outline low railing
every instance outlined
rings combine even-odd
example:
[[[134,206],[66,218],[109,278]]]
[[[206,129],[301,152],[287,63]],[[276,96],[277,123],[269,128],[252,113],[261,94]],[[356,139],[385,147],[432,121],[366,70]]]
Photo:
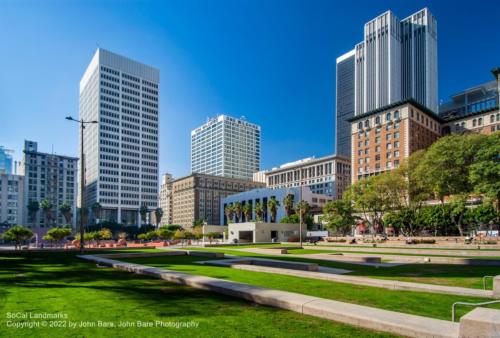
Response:
[[[486,280],[487,278],[491,278],[491,279],[495,278],[495,276],[491,276],[487,275],[488,276],[484,276],[482,279],[483,283],[483,290],[486,290]]]
[[[500,304],[500,300],[494,300],[496,301],[491,301],[479,303],[473,303],[461,302],[457,302],[453,303],[452,308],[452,322],[455,322],[456,312],[456,306],[459,305],[471,306],[475,307],[487,305],[496,304]]]

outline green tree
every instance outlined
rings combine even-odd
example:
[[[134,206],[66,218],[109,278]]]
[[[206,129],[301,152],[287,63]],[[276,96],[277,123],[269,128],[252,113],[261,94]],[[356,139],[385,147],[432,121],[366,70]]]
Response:
[[[460,236],[464,236],[464,232],[463,223],[466,210],[467,200],[468,194],[456,194],[450,199],[449,206],[451,210],[451,217],[453,222],[457,228],[460,234]]]
[[[7,241],[14,242],[15,248],[16,249],[20,249],[22,244],[26,241],[30,239],[34,236],[34,233],[29,229],[19,225],[15,225],[17,226],[12,227],[6,231],[2,234],[2,238]]]
[[[72,232],[71,229],[64,227],[55,227],[57,228],[53,228],[49,229],[43,239],[48,240],[54,242],[58,244],[65,238],[71,235]]]
[[[157,233],[158,237],[163,240],[168,240],[173,238],[174,232],[169,230],[166,228],[163,227],[159,229],[158,228]]]
[[[246,222],[247,222],[251,221],[252,217],[252,205],[250,203],[246,203],[242,206],[242,210],[245,217]]]
[[[171,224],[169,226],[168,224],[165,228],[170,231],[174,232],[178,230],[182,230],[182,226],[181,225]]]
[[[401,189],[402,184],[401,179],[389,173],[385,173],[378,176],[372,176],[366,179],[361,180],[352,185],[345,195],[347,199],[352,201],[353,209],[359,212],[364,222],[370,226],[372,235],[382,230],[383,224],[383,218],[385,213],[400,205],[400,199],[402,198]]]
[[[90,208],[95,219],[98,220],[101,218],[102,205],[98,202],[94,202],[90,207]]]
[[[44,213],[46,222],[46,226],[48,226],[50,224],[53,217],[52,216],[52,211],[53,205],[51,201],[49,199],[45,198],[40,203],[40,207]]]
[[[28,211],[28,215],[31,222],[34,222],[36,215],[40,208],[40,205],[38,201],[30,200],[27,206]]]
[[[263,219],[263,217],[264,207],[262,202],[256,202],[255,205],[255,209],[254,207],[256,217],[256,221],[262,221]]]
[[[271,215],[271,221],[272,223],[276,222],[276,216],[279,205],[280,207],[280,203],[275,197],[271,197],[268,201],[267,203],[267,207]]]
[[[202,227],[204,224],[204,220],[202,219],[195,219],[192,224],[192,227],[195,228]]]
[[[233,207],[236,218],[236,222],[240,222],[241,221],[242,211],[242,206],[241,202],[238,201],[233,204]]]
[[[292,214],[294,202],[294,195],[292,194],[288,194],[284,197],[283,201],[283,205],[285,209],[286,215],[286,216],[290,216]]]
[[[345,199],[338,199],[340,200],[329,201],[325,204],[323,208],[323,212],[322,221],[326,222],[326,227],[330,230],[334,232],[340,233],[344,235],[348,234],[351,230],[353,225],[355,224],[356,218],[353,214],[353,209],[350,201]]]
[[[471,169],[476,160],[477,155],[485,142],[486,135],[474,133],[462,135],[455,134],[444,137],[435,142],[425,153],[415,171],[415,176],[422,185],[431,189],[435,197],[440,200],[444,215],[448,207],[445,206],[445,197],[451,196],[450,208],[452,220],[461,236],[464,236],[463,219],[465,212],[465,206],[467,199],[474,190],[471,178]]]
[[[71,223],[72,215],[72,211],[71,213],[72,208],[71,207],[68,203],[64,203],[59,206],[59,212],[63,215],[65,219],[67,224],[69,224]]]
[[[185,239],[185,235],[184,231],[178,230],[174,233],[174,239],[178,240],[182,240]]]
[[[425,153],[415,171],[415,176],[418,180],[431,189],[436,197],[443,203],[446,196],[458,194],[468,194],[473,190],[469,178],[469,171],[480,148],[482,142],[485,136],[476,133],[464,135],[454,134],[441,138],[431,145]]]
[[[216,232],[210,232],[204,235],[207,239],[208,238],[210,245],[212,242],[215,238],[219,238],[221,234]]]
[[[304,219],[305,217],[308,213],[310,209],[310,206],[307,201],[301,200],[296,204],[295,208],[299,216],[299,236],[300,246],[302,246],[302,228],[304,223]]]
[[[111,230],[107,228],[103,228],[99,231],[100,237],[103,240],[108,240],[112,239],[113,236]]]
[[[156,208],[154,212],[155,215],[156,225],[158,229],[159,227],[164,213],[162,208],[158,207],[159,208]]]
[[[473,186],[476,193],[482,194],[493,201],[495,208],[499,213],[500,209],[500,132],[495,132],[484,139],[479,150],[476,152],[475,161],[470,167],[469,174],[470,181]]]
[[[145,223],[147,219],[147,215],[149,211],[147,206],[143,204],[140,208],[139,211],[141,218],[141,220],[143,224]]]
[[[233,206],[229,204],[229,205],[226,206],[224,210],[227,220],[227,222],[228,224],[233,222],[233,216],[234,210]]]

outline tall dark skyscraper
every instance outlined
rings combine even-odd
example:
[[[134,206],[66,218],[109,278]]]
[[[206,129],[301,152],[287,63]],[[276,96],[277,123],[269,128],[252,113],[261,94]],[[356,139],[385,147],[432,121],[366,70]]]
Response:
[[[349,118],[354,116],[354,94],[355,84],[354,80],[355,70],[355,50],[351,50],[351,51],[337,58],[336,63],[336,154],[351,158],[351,124],[346,120]]]

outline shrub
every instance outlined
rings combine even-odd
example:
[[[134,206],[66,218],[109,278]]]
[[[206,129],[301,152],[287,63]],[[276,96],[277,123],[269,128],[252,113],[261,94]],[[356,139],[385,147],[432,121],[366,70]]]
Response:
[[[335,243],[342,243],[346,242],[346,239],[340,239],[326,238],[327,243],[328,242]]]

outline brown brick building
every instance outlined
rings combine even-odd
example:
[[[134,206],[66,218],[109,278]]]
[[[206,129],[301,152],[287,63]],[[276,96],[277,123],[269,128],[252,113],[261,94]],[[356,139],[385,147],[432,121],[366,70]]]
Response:
[[[233,194],[258,188],[266,187],[264,183],[256,182],[247,180],[202,174],[191,174],[191,175],[173,180],[171,183],[171,215],[166,215],[171,219],[172,223],[188,228],[192,226],[194,220],[204,220],[211,225],[219,225],[220,219],[220,203],[221,199]]]
[[[441,105],[439,115],[430,110],[412,99],[402,101],[347,119],[351,123],[352,159],[352,184],[360,179],[391,170],[399,166],[403,160],[416,151],[427,148],[440,137],[452,133],[459,133],[468,131],[489,134],[500,131],[500,111],[499,107],[500,93],[500,67],[492,70],[495,80],[465,90],[452,96],[450,101]]]
[[[362,178],[378,174],[398,167],[404,159],[417,150],[426,148],[441,136],[441,124],[442,120],[429,110],[413,100],[405,100],[350,119],[351,124],[352,154],[352,183]]]

